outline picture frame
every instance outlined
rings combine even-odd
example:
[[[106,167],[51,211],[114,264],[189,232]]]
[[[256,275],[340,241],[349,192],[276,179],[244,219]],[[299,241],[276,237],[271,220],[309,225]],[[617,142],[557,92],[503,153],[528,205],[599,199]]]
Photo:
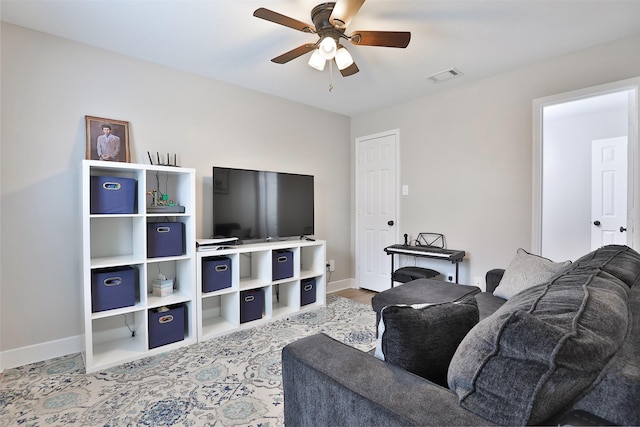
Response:
[[[85,116],[86,132],[86,159],[95,160],[125,162],[130,163],[129,124],[127,121],[117,120],[92,116]]]

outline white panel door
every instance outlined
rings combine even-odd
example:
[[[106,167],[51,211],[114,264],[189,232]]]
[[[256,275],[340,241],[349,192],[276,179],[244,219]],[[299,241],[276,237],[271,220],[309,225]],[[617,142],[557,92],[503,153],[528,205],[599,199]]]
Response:
[[[357,189],[357,247],[357,275],[359,287],[380,292],[391,287],[390,274],[390,258],[384,251],[385,247],[397,242],[397,179],[396,154],[398,133],[389,133],[366,138],[357,139],[358,166]]]
[[[628,180],[627,169],[628,164],[627,149],[627,136],[597,140],[592,141],[592,209],[591,242],[592,250],[610,244],[627,244],[627,184]]]

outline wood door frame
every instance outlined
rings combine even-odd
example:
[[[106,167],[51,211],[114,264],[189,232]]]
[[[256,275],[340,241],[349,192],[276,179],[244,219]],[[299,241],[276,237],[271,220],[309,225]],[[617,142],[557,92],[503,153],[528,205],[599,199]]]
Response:
[[[637,204],[640,200],[640,185],[636,184],[640,178],[640,131],[639,127],[640,117],[639,97],[640,87],[640,76],[615,82],[549,96],[533,100],[533,120],[532,125],[533,131],[532,174],[532,234],[531,249],[533,253],[540,254],[542,247],[542,174],[543,124],[543,108],[551,105],[568,102],[600,95],[627,90],[633,92],[628,121],[629,125],[628,138],[628,174],[629,178],[627,191],[628,195],[628,229],[632,234],[630,241],[630,246],[636,249],[640,249],[640,233],[635,232],[635,223],[640,224],[640,209],[637,208]]]
[[[355,146],[355,156],[354,160],[355,164],[355,204],[355,260],[355,280],[357,288],[361,288],[360,283],[360,227],[360,215],[358,214],[360,206],[359,203],[360,199],[358,194],[360,183],[359,175],[360,171],[359,159],[360,153],[360,147],[359,143],[364,140],[372,139],[394,135],[396,141],[395,154],[396,184],[395,199],[396,219],[394,219],[395,224],[394,229],[396,240],[398,239],[401,220],[400,209],[400,193],[399,189],[400,177],[400,132],[398,128],[381,132],[375,134],[367,135],[355,138],[354,142]],[[388,261],[390,266],[391,260]]]

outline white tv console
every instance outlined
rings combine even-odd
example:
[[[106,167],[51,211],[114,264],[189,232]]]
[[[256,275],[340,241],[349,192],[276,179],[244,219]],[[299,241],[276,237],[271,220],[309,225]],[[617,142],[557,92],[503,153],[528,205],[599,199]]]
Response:
[[[197,307],[197,332],[199,341],[205,340],[276,319],[286,317],[298,312],[318,308],[326,303],[326,290],[325,271],[326,245],[324,241],[288,240],[275,242],[246,244],[226,249],[197,251],[196,259]],[[231,287],[211,292],[203,292],[202,279],[203,273],[202,264],[204,259],[227,256],[231,261]],[[264,294],[263,315],[261,319],[240,323],[241,291],[260,289]],[[278,280],[272,280],[272,259],[274,251],[287,250],[293,252],[293,277]],[[315,278],[315,302],[305,305],[301,305],[302,280]]]

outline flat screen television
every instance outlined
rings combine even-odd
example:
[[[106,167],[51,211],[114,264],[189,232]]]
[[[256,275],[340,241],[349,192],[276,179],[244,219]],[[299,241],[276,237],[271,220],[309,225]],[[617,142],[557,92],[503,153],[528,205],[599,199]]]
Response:
[[[242,241],[257,241],[314,235],[314,177],[310,175],[219,167],[213,167],[213,238],[236,237]]]

